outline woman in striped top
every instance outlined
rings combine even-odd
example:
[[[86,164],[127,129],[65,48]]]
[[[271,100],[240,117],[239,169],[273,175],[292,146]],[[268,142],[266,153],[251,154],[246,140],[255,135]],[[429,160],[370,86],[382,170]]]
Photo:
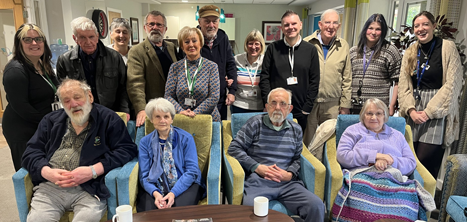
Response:
[[[370,98],[380,98],[389,108],[389,115],[393,115],[395,111],[397,96],[399,76],[401,61],[401,56],[397,48],[385,39],[388,29],[384,16],[380,14],[373,14],[366,22],[360,34],[358,45],[350,48],[350,57],[352,69],[352,105],[351,114],[359,114],[363,103]],[[390,102],[390,88],[393,82],[395,82],[393,93]]]
[[[237,83],[238,89],[236,93],[236,99],[232,107],[232,113],[253,112],[262,112],[264,108],[261,96],[261,92],[259,86],[261,68],[265,49],[265,44],[263,36],[258,30],[254,29],[247,36],[245,40],[244,47],[245,52],[235,56],[235,60],[237,68]]]

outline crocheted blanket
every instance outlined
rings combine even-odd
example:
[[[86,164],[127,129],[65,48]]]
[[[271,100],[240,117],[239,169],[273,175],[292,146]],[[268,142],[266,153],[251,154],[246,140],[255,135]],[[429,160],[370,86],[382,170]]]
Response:
[[[404,176],[395,168],[389,167],[384,171],[378,171],[373,166],[351,170],[344,170],[344,180],[343,185],[336,198],[332,209],[333,221],[340,221],[344,222],[351,221],[373,222],[379,219],[388,218],[406,221],[414,221],[418,219],[426,221],[426,211],[431,211],[436,208],[433,197],[416,180],[409,180]]]

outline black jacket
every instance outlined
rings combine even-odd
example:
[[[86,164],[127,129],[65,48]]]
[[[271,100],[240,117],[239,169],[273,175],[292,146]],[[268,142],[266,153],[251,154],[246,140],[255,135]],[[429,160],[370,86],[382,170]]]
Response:
[[[228,37],[224,31],[218,28],[217,37],[213,43],[212,50],[207,46],[206,41],[201,50],[201,56],[210,60],[214,62],[218,65],[220,85],[220,96],[219,103],[225,103],[226,93],[235,95],[237,88],[237,71],[235,61],[230,43]],[[226,75],[228,79],[233,79],[234,81],[230,87],[228,87],[228,92],[226,92],[227,84],[225,80]]]
[[[129,113],[128,101],[129,101],[126,89],[126,67],[123,60],[118,52],[114,50],[104,46],[100,39],[97,46],[99,51],[96,63],[96,79],[95,79],[99,103],[104,106],[114,111]],[[76,46],[74,49],[63,54],[57,59],[57,75],[60,81],[61,81],[67,77],[73,79],[86,80],[86,78],[79,54],[79,46]]]
[[[92,179],[80,185],[84,190],[93,196],[96,195],[102,200],[110,197],[109,191],[105,185],[105,175],[113,169],[122,166],[137,156],[137,145],[133,143],[124,123],[120,117],[114,112],[98,104],[94,104],[90,114],[90,119],[91,127],[83,143],[79,159],[79,166],[88,166],[101,162],[104,168],[104,174],[94,179]],[[68,116],[63,108],[46,115],[39,124],[38,129],[27,145],[27,148],[22,157],[22,166],[29,172],[33,184],[36,185],[47,181],[41,174],[41,169],[45,166],[50,166],[49,161],[60,146],[63,138],[67,130],[67,122]]]
[[[311,112],[315,98],[317,97],[319,87],[320,77],[319,59],[316,48],[311,44],[302,40],[300,44],[294,48],[294,75],[298,80],[298,84],[292,85],[287,85],[287,78],[291,77],[291,69],[289,61],[289,51],[290,47],[285,44],[283,38],[270,44],[267,49],[263,60],[262,69],[260,76],[260,86],[264,104],[267,104],[267,97],[270,91],[275,88],[280,87],[290,90],[292,93],[292,99],[293,109],[292,113]]]

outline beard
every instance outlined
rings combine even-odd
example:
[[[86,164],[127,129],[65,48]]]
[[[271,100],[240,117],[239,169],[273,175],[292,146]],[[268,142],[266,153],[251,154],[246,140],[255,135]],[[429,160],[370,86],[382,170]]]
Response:
[[[148,38],[151,42],[156,43],[161,42],[163,39],[163,34],[158,30],[153,30],[148,33],[147,32]]]
[[[92,109],[92,105],[89,101],[89,98],[83,106],[75,107],[70,109],[64,108],[65,111],[70,118],[73,123],[79,126],[83,126],[89,119],[91,110]],[[74,111],[78,111],[76,110],[82,110],[82,113],[73,113]]]
[[[282,112],[278,111],[275,111],[271,114],[269,114],[269,117],[272,123],[279,123],[279,124],[283,122],[285,119],[285,118]]]
[[[205,37],[209,39],[210,39],[214,38],[217,34],[217,29],[215,28],[207,28],[206,31],[206,33]],[[204,33],[203,34],[204,36]]]

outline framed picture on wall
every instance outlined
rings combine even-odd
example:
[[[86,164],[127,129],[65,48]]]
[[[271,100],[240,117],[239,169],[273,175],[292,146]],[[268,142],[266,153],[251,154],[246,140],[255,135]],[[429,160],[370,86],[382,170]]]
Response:
[[[281,22],[279,21],[263,21],[262,24],[262,33],[266,44],[268,44],[274,42],[274,41],[282,39],[283,34],[282,31],[281,26]]]
[[[139,42],[139,23],[137,18],[130,17],[130,23],[132,31],[131,34],[131,44],[134,45],[138,44]]]

